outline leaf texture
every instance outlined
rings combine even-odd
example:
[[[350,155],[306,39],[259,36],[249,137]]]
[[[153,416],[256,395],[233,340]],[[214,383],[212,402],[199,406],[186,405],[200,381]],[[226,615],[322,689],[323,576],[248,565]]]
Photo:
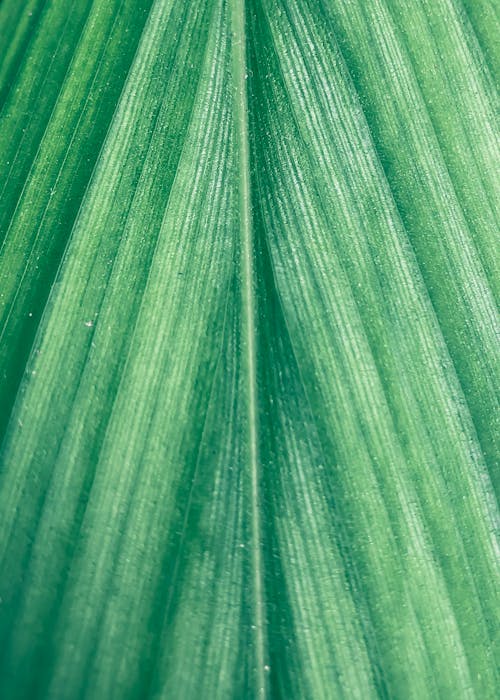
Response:
[[[0,3],[0,232],[0,356],[1,397],[0,546],[0,696],[7,698],[463,698],[494,699],[498,688],[498,453],[498,212],[497,45],[491,27],[499,12],[495,3],[451,0],[208,0],[180,3],[169,0],[30,1]]]

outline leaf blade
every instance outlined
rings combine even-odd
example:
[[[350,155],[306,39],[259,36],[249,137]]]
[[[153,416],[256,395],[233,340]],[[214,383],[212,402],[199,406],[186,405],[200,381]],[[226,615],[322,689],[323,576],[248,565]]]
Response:
[[[427,63],[433,55],[433,32],[404,36],[395,19],[399,3],[271,2],[198,3],[188,7],[155,0],[144,29],[49,298],[2,449],[1,532],[4,601],[3,690],[14,696],[71,694],[86,696],[167,696],[400,697],[493,697],[497,679],[490,657],[497,620],[497,509],[486,466],[489,417],[494,414],[495,312],[489,281],[462,210],[466,198],[451,150],[456,142],[469,161],[490,155],[482,141],[474,153],[451,110],[453,130],[433,149],[460,80],[438,93],[441,101],[431,114]],[[443,1],[436,10],[416,2],[420,26],[458,19],[454,7]],[[382,132],[401,134],[401,124],[409,130],[398,151],[411,173],[422,170],[416,182],[387,167],[398,155]],[[482,71],[459,31],[459,47],[446,45],[447,56],[465,50],[461,74]],[[384,83],[369,80],[383,70],[395,100],[383,102]],[[479,212],[486,199],[477,176],[478,198],[470,197],[471,212]],[[472,360],[457,334],[465,320]],[[490,107],[475,111],[479,122],[490,126]],[[23,265],[9,254],[4,259],[17,276]],[[491,103],[489,78],[482,76],[481,95]],[[56,112],[49,119],[55,134],[64,114]],[[439,242],[429,254],[427,224]],[[492,216],[479,224],[488,242]],[[475,105],[469,85],[463,98],[470,111]],[[458,288],[462,297],[451,304],[446,295]],[[400,73],[389,75],[394,51]],[[25,300],[13,314],[21,325]],[[493,169],[483,172],[494,191]]]

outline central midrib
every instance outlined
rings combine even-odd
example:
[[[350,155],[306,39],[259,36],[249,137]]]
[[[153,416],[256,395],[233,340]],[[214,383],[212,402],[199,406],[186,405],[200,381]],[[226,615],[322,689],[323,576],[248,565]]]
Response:
[[[253,604],[256,662],[256,677],[259,697],[266,697],[267,691],[264,616],[263,567],[262,562],[259,481],[259,458],[257,417],[256,338],[256,325],[254,267],[254,248],[252,218],[248,128],[246,34],[245,29],[245,0],[231,0],[232,58],[236,152],[238,162],[239,200],[239,224],[241,252],[242,308],[242,339],[245,352],[245,367],[248,395],[248,425],[249,459],[251,491],[251,538],[253,583]]]

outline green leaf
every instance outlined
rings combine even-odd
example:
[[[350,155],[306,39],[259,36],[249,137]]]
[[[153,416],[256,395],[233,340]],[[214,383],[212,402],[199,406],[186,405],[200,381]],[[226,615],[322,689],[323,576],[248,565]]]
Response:
[[[498,238],[499,211],[496,4],[493,0],[350,0],[77,0],[3,0],[0,4],[0,378],[0,455],[0,695],[4,698],[416,698],[495,698],[498,687],[495,640],[499,630],[498,511]]]

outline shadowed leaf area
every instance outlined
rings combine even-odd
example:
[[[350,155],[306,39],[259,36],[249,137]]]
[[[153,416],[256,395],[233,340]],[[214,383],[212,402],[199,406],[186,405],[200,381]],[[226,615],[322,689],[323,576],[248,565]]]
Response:
[[[0,0],[0,696],[5,700],[167,700],[263,698],[303,699],[492,700],[498,696],[499,569],[498,538],[499,448],[499,274],[498,3],[490,0],[79,0]]]

